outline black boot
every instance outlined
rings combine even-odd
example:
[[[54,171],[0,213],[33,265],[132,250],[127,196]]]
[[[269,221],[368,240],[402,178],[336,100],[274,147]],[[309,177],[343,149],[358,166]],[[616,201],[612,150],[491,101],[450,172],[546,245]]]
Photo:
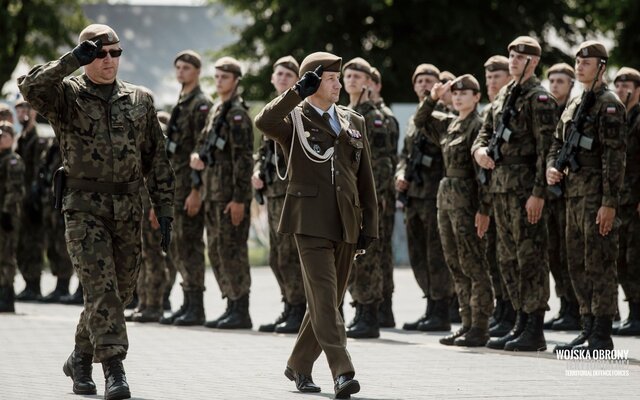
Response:
[[[499,322],[489,329],[489,333],[490,337],[503,337],[509,333],[513,328],[516,318],[516,313],[510,301],[511,300],[503,300],[502,310],[502,314]]]
[[[163,316],[163,311],[161,307],[155,307],[147,306],[142,311],[134,313],[131,318],[133,322],[145,323],[154,322],[159,322],[159,319]]]
[[[166,290],[163,295],[163,311],[171,311],[171,307],[170,296],[171,290],[170,288]]]
[[[504,350],[509,351],[546,351],[546,342],[543,331],[544,317],[545,310],[538,310],[534,312],[527,314],[527,322],[523,332],[516,338],[508,342],[504,346]]]
[[[395,320],[392,308],[392,300],[391,296],[384,298],[382,303],[379,306],[378,312],[378,316],[379,324],[381,328],[395,328]]]
[[[167,317],[163,317],[159,319],[160,324],[168,325],[172,325],[175,320],[183,315],[187,310],[189,306],[189,298],[186,292],[183,289],[183,303],[180,308],[173,313]]]
[[[51,293],[44,297],[40,299],[41,302],[46,303],[59,303],[62,297],[69,295],[69,284],[70,278],[57,278],[56,288]]]
[[[574,347],[579,346],[585,343],[591,334],[593,327],[593,322],[594,320],[592,315],[582,315],[581,320],[582,330],[579,335],[570,342],[565,344],[558,345],[554,348],[554,352],[569,350],[573,349]]]
[[[544,323],[543,328],[547,330],[551,330],[553,328],[553,324],[557,321],[563,318],[566,311],[567,305],[567,301],[565,297],[563,296],[564,297],[560,297],[560,308],[557,314],[555,315],[549,320]]]
[[[233,303],[228,297],[227,299],[227,304],[226,309],[217,319],[205,322],[204,326],[208,328],[217,328],[218,323],[223,320],[225,319],[231,314]]]
[[[552,326],[552,330],[563,330],[561,331],[579,330],[581,329],[579,309],[579,306],[577,302],[572,302],[567,300],[566,303],[565,311],[561,318],[554,322]]]
[[[502,317],[503,309],[503,301],[502,297],[496,297],[496,305],[493,313],[489,320],[489,326],[490,328],[499,323]]]
[[[277,333],[294,334],[299,332],[304,315],[306,311],[306,302],[298,305],[291,305],[290,308],[289,314],[286,320],[280,324],[276,326],[275,331]]]
[[[265,324],[259,326],[258,331],[263,332],[275,332],[276,327],[286,321],[288,317],[290,312],[291,306],[286,300],[283,300],[284,304],[284,309],[277,319],[273,323]]]
[[[463,326],[455,332],[450,335],[443,337],[438,342],[444,345],[450,346],[454,345],[454,341],[458,338],[467,333],[470,329],[471,328],[467,326]]]
[[[219,329],[252,329],[252,322],[249,313],[249,294],[246,295],[236,300],[232,300],[231,312],[226,318],[218,322],[217,327]]]
[[[616,335],[625,336],[636,336],[640,335],[640,302],[633,302],[629,301],[629,314],[628,318],[622,323],[615,333]]]
[[[485,346],[490,338],[487,329],[483,329],[478,327],[472,327],[468,332],[461,336],[455,339],[453,344],[456,346],[467,347],[481,347]]]
[[[380,335],[378,317],[378,307],[377,303],[364,305],[360,303],[361,313],[357,323],[347,330],[346,335],[350,338],[378,338]]]
[[[433,308],[433,303],[435,302],[429,298],[427,298],[426,309],[425,313],[421,316],[417,320],[413,322],[409,322],[404,324],[402,329],[405,330],[413,331],[418,329],[418,325],[423,322],[425,321],[431,316]]]
[[[37,279],[31,280],[26,281],[26,286],[24,290],[14,297],[16,301],[37,301],[41,299],[40,278],[38,277]]]
[[[355,313],[354,317],[346,326],[347,329],[349,329],[356,325],[361,317],[363,308],[363,305],[359,303],[354,301],[352,304],[353,307],[355,307]]]
[[[132,300],[131,301],[131,302],[126,305],[125,304],[125,309],[135,309],[138,307],[139,303],[139,299],[136,291],[134,291]]]
[[[92,395],[97,393],[96,386],[92,378],[92,354],[81,353],[78,349],[75,349],[67,359],[63,366],[63,371],[65,375],[70,377],[73,381],[73,392],[76,394]]]
[[[0,288],[0,313],[4,312],[11,313],[15,312],[15,295],[13,286],[5,286]]]
[[[126,380],[125,372],[120,357],[116,356],[102,363],[105,380],[105,400],[114,400],[127,399],[131,397],[129,386]]]
[[[497,339],[489,340],[486,345],[487,348],[503,350],[506,343],[510,341],[515,339],[522,334],[526,325],[527,321],[527,314],[522,311],[518,311],[515,323],[511,331],[504,336]]]
[[[614,350],[614,345],[611,336],[612,332],[613,316],[594,317],[593,329],[589,336],[586,344],[574,347],[574,349],[583,350],[590,352],[594,350]]]
[[[188,299],[188,306],[185,313],[175,319],[172,325],[179,326],[186,326],[203,325],[205,322],[205,316],[203,302],[203,292],[200,290],[199,290],[185,292]]]
[[[77,289],[74,294],[69,295],[61,297],[60,302],[60,303],[64,304],[73,305],[81,305],[84,303],[83,296],[83,289],[81,284],[79,282]]]
[[[433,310],[431,316],[419,324],[417,328],[420,331],[434,332],[445,331],[450,331],[451,327],[449,309],[450,299],[448,298],[438,300],[434,300]]]
[[[451,323],[461,323],[462,321],[459,312],[459,304],[457,296],[454,296],[452,301],[450,302],[449,309],[449,318]]]

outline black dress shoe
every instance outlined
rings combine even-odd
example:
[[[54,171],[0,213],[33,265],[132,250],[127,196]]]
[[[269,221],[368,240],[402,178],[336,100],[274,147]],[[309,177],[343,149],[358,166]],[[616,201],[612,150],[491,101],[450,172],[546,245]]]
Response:
[[[335,398],[338,399],[346,399],[350,398],[350,395],[360,392],[360,386],[358,381],[352,378],[352,374],[348,375],[346,374],[344,375],[340,375],[335,378],[334,384]]]
[[[307,393],[316,393],[321,391],[321,388],[314,383],[311,376],[308,376],[298,372],[287,366],[283,374],[290,380],[296,382],[296,387],[300,392]]]

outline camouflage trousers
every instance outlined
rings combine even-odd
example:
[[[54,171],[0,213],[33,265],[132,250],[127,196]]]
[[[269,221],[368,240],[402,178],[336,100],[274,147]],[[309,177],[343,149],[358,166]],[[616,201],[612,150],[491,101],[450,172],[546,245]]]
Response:
[[[451,273],[458,299],[460,315],[463,326],[480,328],[484,330],[488,329],[488,321],[493,311],[494,305],[494,297],[488,263],[483,254],[483,242],[477,235],[475,225],[475,211],[467,207],[453,210],[438,210],[438,225],[445,259]]]
[[[407,240],[410,263],[417,282],[426,297],[435,300],[440,300],[452,297],[454,292],[453,284],[449,270],[445,262],[439,232],[437,226],[437,211],[435,199],[428,199],[410,198],[411,203],[405,210],[405,221],[407,233]]]
[[[30,280],[36,280],[40,278],[42,271],[44,260],[44,256],[45,236],[42,221],[33,221],[29,214],[24,212],[21,219],[21,228],[19,236],[17,251],[17,260],[18,268],[25,281]]]
[[[73,267],[67,249],[65,238],[65,228],[64,217],[60,212],[49,205],[45,205],[43,209],[44,230],[44,234],[46,238],[46,253],[50,268],[53,275],[60,279],[69,279],[73,274]]]
[[[142,223],[142,261],[139,275],[137,281],[136,290],[140,305],[155,308],[162,308],[163,302],[163,296],[169,280],[167,264],[171,257],[162,255],[161,246],[161,234],[159,229],[153,229],[148,217],[148,211],[145,211]]]
[[[507,193],[497,193],[493,195],[493,214],[496,222],[498,262],[514,309],[530,313],[539,310],[546,310],[549,297],[549,272],[546,248],[546,230],[543,218],[535,224],[528,223],[525,205],[530,195],[529,191]]]
[[[573,197],[566,200],[567,227],[566,238],[569,272],[574,290],[580,306],[580,315],[591,314],[598,317],[615,316],[617,308],[617,272],[616,263],[618,255],[618,233],[616,229],[612,230],[607,236],[601,236],[596,221],[597,212],[601,205],[602,196],[597,194],[580,197]]]
[[[205,247],[203,236],[205,221],[205,217],[204,204],[196,216],[190,218],[183,209],[184,200],[175,202],[180,206],[174,208],[173,233],[171,248],[171,256],[174,263],[182,278],[182,286],[185,291],[205,291],[205,259],[204,255]]]
[[[269,257],[269,263],[278,283],[282,296],[289,304],[298,305],[306,303],[306,300],[298,250],[293,235],[288,235],[282,234],[277,231],[284,202],[284,196],[268,197],[267,202],[269,226],[269,238],[270,242]]]
[[[350,276],[349,285],[349,290],[353,300],[357,303],[365,305],[382,303],[383,297],[383,282],[382,255],[383,245],[379,241],[368,247],[364,255],[360,256],[353,264],[352,272]],[[381,235],[385,233],[384,226],[384,205],[382,201],[378,201],[378,231],[381,236],[379,240],[383,239]]]
[[[250,268],[248,258],[248,247],[247,243],[250,224],[250,202],[245,203],[243,221],[237,226],[233,226],[230,215],[224,213],[227,202],[206,201],[205,206],[205,222],[207,233],[207,242],[209,259],[223,298],[227,298],[231,300],[237,300],[249,293],[251,284]]]
[[[394,268],[393,247],[392,241],[395,222],[396,210],[395,201],[396,203],[395,190],[389,190],[385,195],[385,207],[383,215],[381,216],[384,220],[382,225],[384,230],[380,234],[380,239],[377,243],[382,247],[381,252],[381,259],[383,282],[383,298],[391,298],[394,291],[394,287],[393,272]]]
[[[17,267],[16,254],[19,237],[20,226],[19,222],[13,222],[14,230],[10,232],[7,232],[0,228],[0,287],[13,286]]]
[[[93,362],[102,362],[116,356],[125,358],[128,348],[128,340],[124,316],[124,305],[131,301],[141,262],[141,209],[132,211],[132,218],[125,221],[118,221],[84,212],[74,211],[65,211],[66,237],[68,251],[75,271],[84,290],[84,307],[76,330],[75,345],[84,353],[93,354]]]
[[[621,205],[619,208],[619,217],[622,222],[619,233],[619,252],[617,268],[619,281],[625,293],[626,300],[630,302],[640,302],[640,216],[638,212],[637,205]]]
[[[543,213],[547,227],[548,239],[548,253],[550,270],[555,282],[555,291],[558,297],[563,297],[573,303],[577,302],[569,275],[567,260],[565,235],[566,221],[565,199],[556,199],[545,202],[545,210]]]
[[[497,261],[497,236],[495,220],[492,216],[491,218],[489,227],[483,239],[484,254],[489,266],[489,270],[491,278],[495,296],[498,299],[508,300],[508,292]]]

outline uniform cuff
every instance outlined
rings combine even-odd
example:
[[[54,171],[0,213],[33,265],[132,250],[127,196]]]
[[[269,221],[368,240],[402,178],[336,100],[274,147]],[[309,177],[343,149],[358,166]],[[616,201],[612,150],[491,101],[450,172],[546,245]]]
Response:
[[[603,196],[601,205],[605,207],[609,207],[612,208],[617,209],[618,205],[618,197],[616,196]]]
[[[172,206],[166,205],[162,205],[160,206],[155,206],[154,208],[156,215],[156,217],[168,217],[173,218],[174,216],[174,209]]]
[[[538,186],[534,186],[532,193],[532,196],[545,199],[545,187]]]

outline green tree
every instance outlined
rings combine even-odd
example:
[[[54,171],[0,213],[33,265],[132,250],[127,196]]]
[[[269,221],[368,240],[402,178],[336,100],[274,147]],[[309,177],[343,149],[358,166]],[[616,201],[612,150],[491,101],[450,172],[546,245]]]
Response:
[[[46,59],[52,59],[58,56],[57,47],[64,45],[74,46],[76,37],[72,37],[88,23],[80,6],[80,0],[0,0],[0,55],[0,88],[8,81],[21,57],[42,57]]]

